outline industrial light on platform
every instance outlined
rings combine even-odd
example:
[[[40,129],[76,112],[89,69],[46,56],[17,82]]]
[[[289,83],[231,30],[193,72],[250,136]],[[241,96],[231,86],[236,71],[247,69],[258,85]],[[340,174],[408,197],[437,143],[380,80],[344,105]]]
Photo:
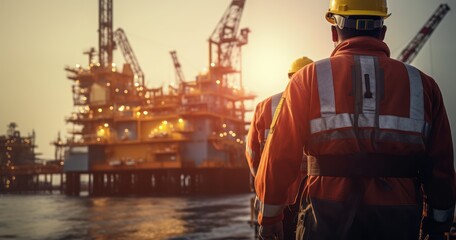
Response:
[[[218,84],[220,84],[220,80],[216,80],[216,84],[220,85]]]
[[[102,128],[100,127],[97,132],[97,137],[104,137],[106,132],[105,132],[104,128]]]
[[[115,90],[115,92],[119,92],[120,91],[117,87]]]
[[[214,65],[216,64],[212,62],[210,65],[212,67],[216,66]]]
[[[135,87],[138,87],[140,85],[138,84],[140,83],[136,82],[134,84]],[[136,77],[136,76],[135,75],[135,77]]]
[[[184,122],[182,118],[179,118],[178,121],[179,123],[183,123]]]
[[[227,126],[225,123],[221,126],[224,128],[228,127]]]
[[[144,116],[145,115],[148,115],[148,111],[143,111]]]
[[[122,111],[121,112],[125,110],[125,106],[123,105],[119,107],[118,110],[118,111]]]
[[[127,94],[128,92],[128,90],[124,90],[124,93]]]
[[[108,123],[104,123],[104,127],[107,128],[109,127],[109,124]]]
[[[103,111],[102,108],[98,108],[98,112],[101,113]]]
[[[219,134],[220,137],[224,137],[224,134],[222,133]]]
[[[200,75],[206,75],[208,72],[208,70],[205,66],[200,73]]]
[[[106,85],[107,86],[109,87],[111,84],[110,82],[107,82]]]
[[[231,135],[233,136],[231,137],[236,137],[236,133],[233,132]]]
[[[136,116],[139,117],[140,117],[141,113],[142,112],[137,111],[139,112],[136,112]]]
[[[169,123],[167,122],[169,121],[166,120],[162,121],[163,126],[164,125],[167,125]]]
[[[115,108],[112,106],[110,106],[109,109],[112,110]]]

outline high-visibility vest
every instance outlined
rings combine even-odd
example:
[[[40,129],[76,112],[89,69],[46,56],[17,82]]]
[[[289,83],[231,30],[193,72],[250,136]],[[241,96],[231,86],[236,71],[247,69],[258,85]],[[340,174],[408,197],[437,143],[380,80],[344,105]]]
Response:
[[[318,158],[322,156],[345,156],[358,153],[393,155],[406,158],[416,155],[422,155],[426,159],[420,169],[420,177],[424,176],[423,183],[428,199],[432,199],[434,209],[444,209],[454,205],[456,195],[455,186],[451,133],[442,97],[437,85],[433,79],[411,66],[389,58],[389,50],[385,43],[370,37],[359,37],[346,40],[335,49],[331,58],[322,60],[303,68],[294,75],[283,95],[285,100],[276,120],[272,122],[268,138],[257,174],[255,185],[258,196],[265,205],[258,222],[262,223],[262,217],[275,218],[281,213],[280,209],[294,201],[295,187],[300,178],[299,168],[301,163],[302,147],[307,155]],[[363,204],[384,205],[416,204],[415,181],[410,178],[390,177],[388,182],[395,193],[390,195],[383,194],[369,178],[365,179],[367,187],[363,200]],[[316,176],[309,176],[307,183],[307,195],[333,201],[341,201],[347,197],[346,184],[346,177]]]

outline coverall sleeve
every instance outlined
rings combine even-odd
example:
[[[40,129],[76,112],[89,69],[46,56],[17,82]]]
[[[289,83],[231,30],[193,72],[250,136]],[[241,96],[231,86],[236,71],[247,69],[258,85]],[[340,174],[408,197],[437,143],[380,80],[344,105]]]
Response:
[[[257,122],[260,116],[259,117],[260,109],[260,105],[258,104],[255,109],[255,112],[251,122],[247,137],[246,148],[246,153],[245,151],[246,158],[252,175],[254,178],[257,172],[260,160],[261,155],[260,142],[260,135],[259,130],[257,126]]]
[[[260,225],[268,225],[282,220],[283,216],[283,208],[287,205],[293,204],[296,200],[297,195],[303,175],[300,170],[303,153],[303,144],[304,130],[301,125],[305,122],[304,112],[303,109],[307,106],[304,90],[302,86],[298,81],[294,81],[297,74],[295,75],[287,87],[277,108],[266,144],[262,154],[258,171],[255,181],[255,186],[259,199],[262,204],[258,218]]]
[[[430,104],[432,113],[431,128],[428,141],[426,148],[427,157],[424,161],[424,165],[422,168],[422,175],[421,175],[423,187],[426,197],[426,202],[428,206],[428,215],[435,220],[439,222],[448,221],[452,222],[453,218],[456,195],[455,178],[453,148],[450,126],[444,104],[442,96],[437,84],[432,80],[432,92],[429,98],[432,103]]]

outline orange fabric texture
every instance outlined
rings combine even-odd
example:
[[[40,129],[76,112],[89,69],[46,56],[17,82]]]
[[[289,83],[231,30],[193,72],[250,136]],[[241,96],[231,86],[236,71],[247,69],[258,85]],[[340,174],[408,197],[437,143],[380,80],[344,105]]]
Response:
[[[301,178],[300,166],[303,150],[306,155],[312,156],[353,154],[363,151],[371,153],[393,154],[403,156],[418,155],[426,157],[421,177],[428,203],[432,208],[447,209],[455,205],[455,181],[451,132],[441,93],[435,81],[424,73],[419,72],[423,85],[424,120],[430,126],[430,132],[423,144],[400,141],[375,141],[371,138],[337,138],[326,140],[320,136],[331,133],[332,129],[311,134],[310,121],[322,117],[317,77],[315,63],[306,66],[294,75],[283,94],[285,100],[276,123],[267,140],[260,162],[255,182],[255,186],[258,197],[264,204],[283,205],[292,204],[295,198],[295,189]],[[389,57],[390,51],[385,42],[369,37],[356,37],[347,40],[338,45],[330,57],[334,87],[335,107],[336,113],[354,114],[355,99],[353,95],[353,77],[354,55],[375,56],[378,60],[378,66],[383,77],[383,94],[378,106],[378,114],[383,115],[410,118],[410,85],[406,67],[403,63]],[[385,178],[380,180],[387,182],[391,189],[385,190],[376,178],[363,178],[363,184],[366,190],[361,204],[376,205],[398,205],[417,204],[416,179],[408,178]],[[311,176],[307,180],[306,191],[309,196],[342,202],[350,191],[348,179],[343,177]],[[404,136],[416,136],[418,133],[403,131],[384,129],[383,132]],[[259,223],[269,223],[276,220],[259,216]],[[339,133],[352,128],[347,126],[347,129],[338,129]],[[363,131],[373,130],[366,127]]]
[[[272,121],[272,114],[271,103],[272,97],[269,97],[258,103],[255,109],[254,115],[251,121],[250,127],[248,132],[246,146],[247,144],[246,153],[246,158],[251,171],[253,176],[255,177],[254,173],[258,168],[260,160],[262,148],[263,148],[265,136],[265,129],[269,129],[270,125]]]

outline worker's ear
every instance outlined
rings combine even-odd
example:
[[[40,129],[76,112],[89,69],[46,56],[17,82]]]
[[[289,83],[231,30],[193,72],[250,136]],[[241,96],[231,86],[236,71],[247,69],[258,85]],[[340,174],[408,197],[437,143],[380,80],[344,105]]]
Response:
[[[338,33],[336,27],[337,26],[331,26],[332,38],[333,42],[338,43],[339,38]]]
[[[387,29],[387,27],[385,26],[383,26],[381,32],[380,36],[380,40],[382,40],[383,41],[385,37]]]

